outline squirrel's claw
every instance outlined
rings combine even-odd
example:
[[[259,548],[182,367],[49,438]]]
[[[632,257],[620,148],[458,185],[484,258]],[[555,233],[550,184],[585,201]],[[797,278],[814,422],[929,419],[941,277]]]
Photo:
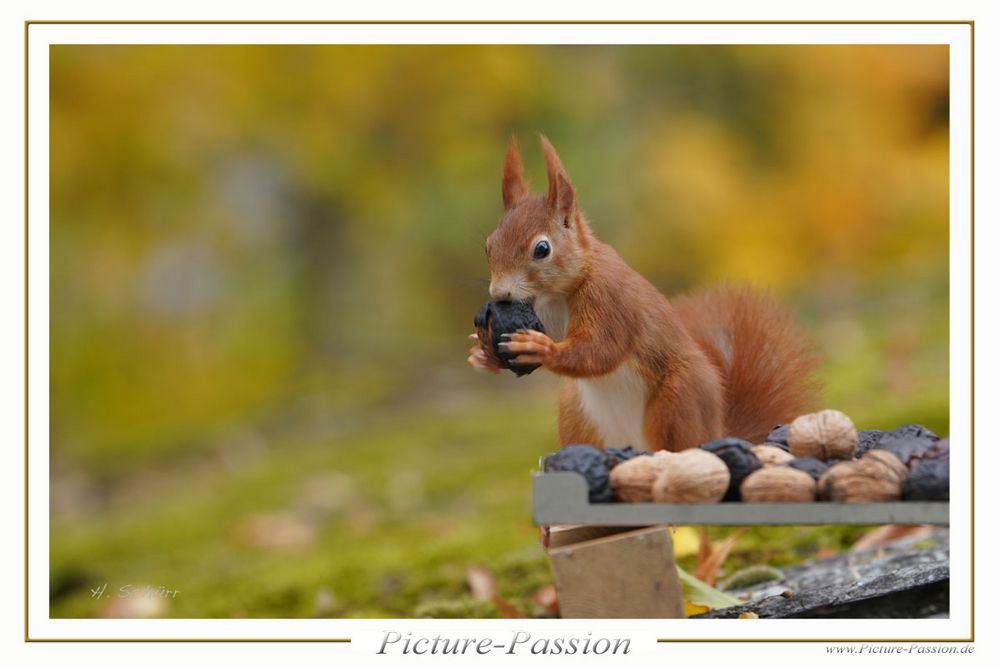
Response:
[[[558,345],[549,336],[539,331],[523,329],[507,336],[507,341],[500,344],[501,349],[519,354],[512,360],[513,364],[522,364],[527,365],[534,364],[549,365],[554,359],[558,351]]]
[[[499,374],[501,370],[485,353],[478,344],[469,349],[469,354],[467,361],[472,367],[479,371]]]

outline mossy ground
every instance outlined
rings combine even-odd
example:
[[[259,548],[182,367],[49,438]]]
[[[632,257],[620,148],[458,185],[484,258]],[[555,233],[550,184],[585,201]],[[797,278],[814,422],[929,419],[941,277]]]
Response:
[[[51,529],[51,616],[88,617],[121,613],[113,598],[95,599],[90,591],[106,583],[108,596],[127,584],[161,586],[180,591],[154,613],[170,617],[328,617],[496,616],[494,605],[473,599],[466,583],[467,566],[480,563],[495,575],[498,592],[526,614],[534,611],[530,596],[552,580],[530,513],[530,474],[541,456],[556,448],[554,380],[543,375],[527,380],[476,378],[448,396],[437,394],[400,401],[351,403],[351,409],[318,428],[278,428],[234,443],[149,452],[124,466],[117,456],[89,460],[91,509],[53,514]],[[737,541],[719,577],[753,564],[784,565],[847,548],[865,527],[751,527]],[[690,571],[696,562],[697,530],[686,526],[675,533],[679,564]],[[891,421],[873,418],[888,406],[885,400],[854,412],[859,427],[887,426],[914,419],[912,410]],[[946,393],[930,403],[924,421],[933,428],[947,429]],[[708,535],[716,541],[734,529],[712,526]],[[850,403],[848,392],[830,405]],[[841,394],[835,381],[829,391]]]
[[[913,421],[947,434],[949,378],[949,55],[944,45],[689,46],[637,45],[58,45],[50,48],[50,438],[29,445],[47,450],[51,466],[51,614],[60,617],[142,612],[170,616],[407,616],[421,613],[484,616],[495,610],[470,598],[464,575],[470,562],[491,568],[501,592],[517,605],[550,576],[530,521],[529,473],[540,455],[555,449],[555,386],[544,371],[525,378],[476,376],[464,362],[473,315],[487,297],[489,273],[482,246],[500,214],[498,171],[511,134],[518,134],[536,190],[546,182],[535,134],[547,131],[559,150],[596,234],[668,296],[723,280],[770,289],[785,300],[824,358],[825,406],[845,411],[860,428],[887,428]],[[724,566],[787,562],[845,546],[858,531],[833,528],[748,530]],[[180,592],[159,606],[125,610],[88,592],[103,586],[162,586]],[[693,530],[678,530],[683,563],[690,567]]]

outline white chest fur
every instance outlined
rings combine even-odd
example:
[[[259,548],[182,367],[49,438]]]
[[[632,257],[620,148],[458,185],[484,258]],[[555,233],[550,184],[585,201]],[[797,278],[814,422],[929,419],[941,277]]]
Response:
[[[644,434],[645,384],[642,378],[627,361],[613,372],[600,377],[576,380],[579,395],[584,412],[597,430],[605,446],[612,447],[631,446],[640,450],[650,450]]]
[[[557,342],[561,341],[566,335],[568,325],[569,313],[565,298],[553,297],[539,297],[532,306],[542,323],[548,336]]]

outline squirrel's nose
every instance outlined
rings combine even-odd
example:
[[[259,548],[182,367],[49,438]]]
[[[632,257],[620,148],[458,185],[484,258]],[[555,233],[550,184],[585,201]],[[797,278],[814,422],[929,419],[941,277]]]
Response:
[[[507,301],[511,300],[512,294],[510,289],[502,285],[498,285],[494,282],[491,281],[489,288],[489,292],[491,299],[499,301],[507,300]]]

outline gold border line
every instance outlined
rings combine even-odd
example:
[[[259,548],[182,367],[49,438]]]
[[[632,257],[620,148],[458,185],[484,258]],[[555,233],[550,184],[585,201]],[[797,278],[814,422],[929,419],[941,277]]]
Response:
[[[974,138],[975,116],[975,42],[974,21],[969,22],[970,31],[970,347],[970,492],[970,641],[974,641],[975,633],[975,538],[974,532],[975,520],[975,347],[975,172],[975,145]]]
[[[719,639],[705,638],[682,639],[678,638],[658,638],[656,643],[721,643],[728,644],[751,643],[824,643],[831,644],[854,643],[970,643],[972,639],[958,638],[867,638],[863,639],[823,638],[770,639],[766,638],[723,638]],[[823,619],[798,619],[805,621],[818,621]],[[706,619],[705,622],[710,622],[717,619]]]
[[[752,25],[793,25],[816,24],[853,25],[865,24],[882,25],[908,25],[921,24],[946,25],[972,24],[972,20],[647,20],[441,20],[27,20],[28,24],[81,24],[88,25],[97,24],[120,25],[152,24],[185,25],[197,24],[214,25],[309,25],[313,24],[326,25],[536,25],[719,25],[747,24]]]
[[[24,33],[24,167],[24,301],[24,348],[25,352],[24,367],[24,522],[24,559],[25,581],[24,615],[24,640],[30,641],[28,630],[28,570],[29,566],[28,541],[29,516],[28,511],[28,444],[29,440],[28,435],[28,347],[29,343],[28,328],[28,263],[29,259],[28,246],[28,208],[29,204],[28,171],[29,162],[28,141],[29,118],[28,109],[28,38],[29,22],[25,22]]]
[[[42,639],[25,639],[29,643],[352,643],[352,638],[40,638]],[[285,619],[264,619],[268,620],[287,620]],[[209,619],[190,619],[194,620],[211,620]],[[331,619],[335,620],[348,620],[346,619]]]
[[[839,639],[835,638],[746,638],[696,639],[658,638],[656,643],[844,643],[861,642],[884,643],[900,642],[921,643],[974,642],[975,614],[974,490],[975,410],[975,350],[975,308],[974,205],[975,189],[974,128],[975,76],[974,20],[26,20],[24,30],[24,59],[25,195],[24,240],[25,260],[24,313],[25,317],[24,410],[25,426],[24,459],[25,488],[24,531],[25,584],[24,593],[24,642],[29,643],[351,643],[351,638],[37,638],[29,636],[28,557],[28,319],[28,165],[29,161],[28,130],[29,123],[28,82],[29,27],[34,24],[43,25],[968,25],[970,29],[971,150],[970,195],[971,259],[970,263],[971,283],[971,420],[970,448],[971,464],[970,495],[970,636],[966,638]]]

